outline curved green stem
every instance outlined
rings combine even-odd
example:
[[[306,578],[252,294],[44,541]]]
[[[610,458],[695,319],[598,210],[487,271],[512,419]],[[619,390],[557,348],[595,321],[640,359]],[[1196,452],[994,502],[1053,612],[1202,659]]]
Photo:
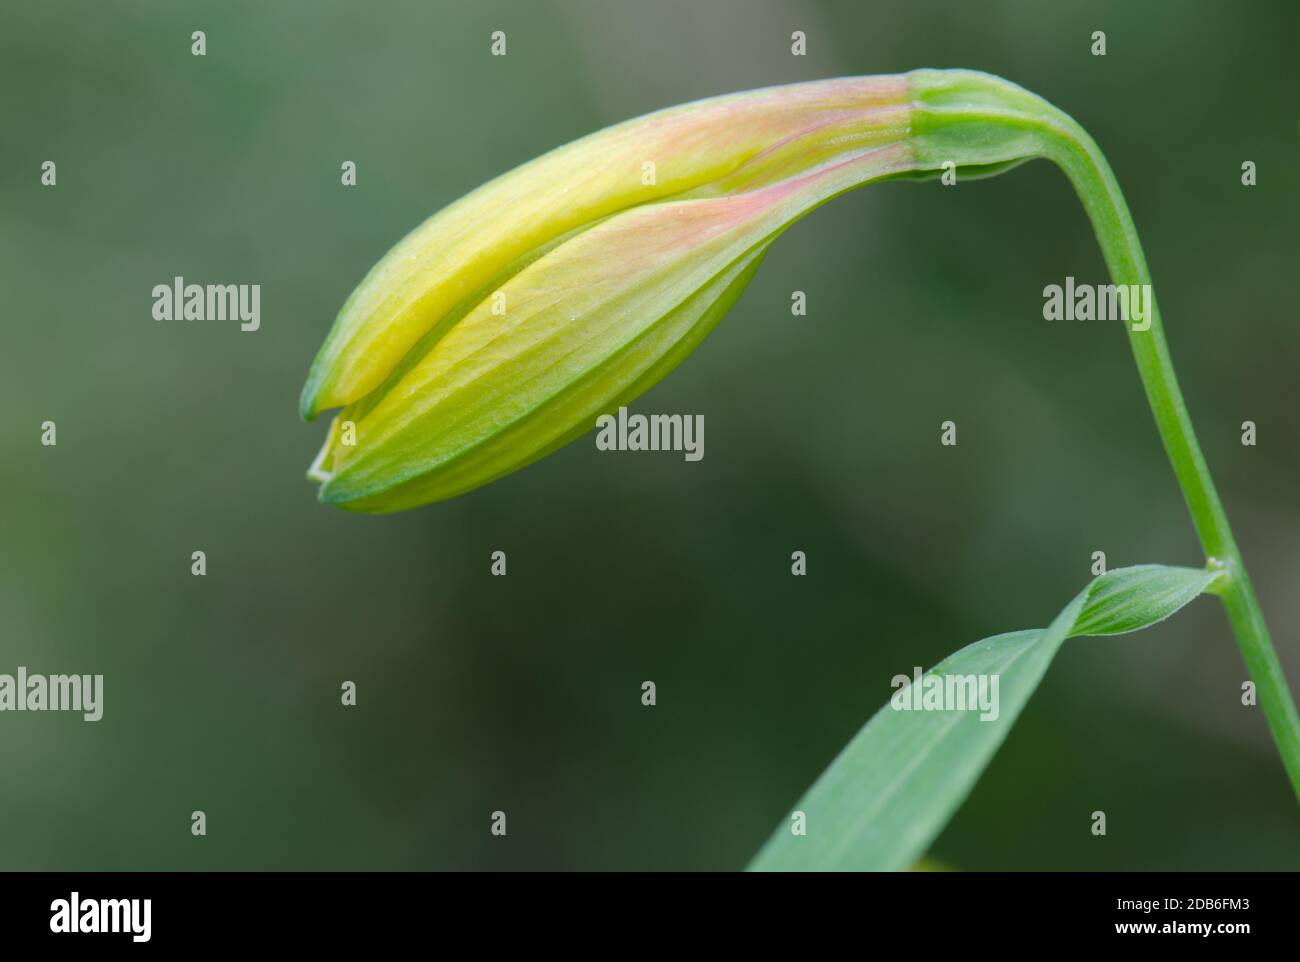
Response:
[[[997,77],[965,71],[918,71],[910,76],[915,101],[912,135],[921,168],[939,170],[950,161],[960,168],[988,169],[1037,156],[1049,159],[1061,166],[1078,194],[1092,224],[1114,284],[1145,286],[1150,291],[1151,278],[1132,218],[1111,169],[1094,141],[1079,125],[1049,102]],[[1226,571],[1215,590],[1221,598],[1294,791],[1300,799],[1300,719],[1235,539],[1197,440],[1174,370],[1154,295],[1149,302],[1149,317],[1129,326],[1130,344],[1156,424],[1210,565]]]

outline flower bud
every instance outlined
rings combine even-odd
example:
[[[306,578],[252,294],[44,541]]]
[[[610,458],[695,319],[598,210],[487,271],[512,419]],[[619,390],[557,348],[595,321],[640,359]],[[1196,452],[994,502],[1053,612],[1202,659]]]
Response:
[[[953,101],[975,98],[983,112],[990,97],[977,73],[928,71],[907,75],[839,79],[772,88],[702,101],[628,121],[553,151],[481,187],[423,223],[381,259],[349,297],[313,365],[301,399],[304,418],[342,406],[309,476],[321,483],[320,500],[359,511],[394,511],[458,495],[527,465],[594,427],[596,418],[639,396],[681,362],[736,300],[774,239],[800,217],[839,193],[872,181],[935,171],[946,162],[949,144],[973,144],[973,161],[983,166],[1008,159],[980,124],[964,125]]]

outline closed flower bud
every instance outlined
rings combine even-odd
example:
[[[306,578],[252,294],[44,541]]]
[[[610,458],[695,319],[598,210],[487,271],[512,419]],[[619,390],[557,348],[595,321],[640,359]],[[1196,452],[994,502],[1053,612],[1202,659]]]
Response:
[[[341,407],[309,476],[321,483],[321,500],[359,511],[394,511],[455,496],[516,470],[593,428],[597,417],[631,400],[662,378],[694,348],[738,297],[774,239],[801,216],[837,194],[871,181],[939,169],[948,125],[928,132],[923,159],[909,135],[924,100],[952,99],[946,71],[832,80],[766,89],[685,105],[627,122],[562,147],[481,187],[426,221],[379,261],[348,299],[313,365],[301,399],[304,418]],[[1005,159],[983,142],[980,165]]]

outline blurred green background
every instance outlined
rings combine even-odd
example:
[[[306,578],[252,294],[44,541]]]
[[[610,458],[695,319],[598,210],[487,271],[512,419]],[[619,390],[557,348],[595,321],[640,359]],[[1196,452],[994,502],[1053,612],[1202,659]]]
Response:
[[[1296,307],[1296,4],[992,2],[487,2],[6,4],[0,16],[0,251],[4,337],[0,358],[0,669],[105,674],[105,719],[92,725],[71,714],[0,715],[0,867],[12,869],[275,868],[732,869],[742,867],[804,789],[890,692],[889,679],[990,633],[1045,624],[1088,579],[1091,552],[1104,549],[1111,565],[1202,560],[1118,327],[1041,319],[1044,284],[1103,280],[1102,260],[1065,179],[1043,163],[966,186],[891,184],[857,191],[803,220],[779,241],[734,311],[681,368],[634,406],[639,411],[706,415],[706,456],[598,453],[589,439],[462,499],[383,518],[323,508],[303,476],[326,426],[299,422],[295,403],[309,363],[343,299],[381,253],[427,215],[503,170],[606,124],[694,98],[800,79],[956,65],[994,71],[1048,96],[1092,131],[1115,167],[1141,230],[1188,402],[1293,683],[1300,682],[1300,471]],[[973,795],[931,853],[956,869],[1243,869],[1300,867],[1300,816],[1258,710],[1239,705],[1244,669],[1218,605],[1206,600],[1142,635],[1071,641]],[[172,279],[262,285],[262,330],[246,335],[232,322],[154,322],[151,287]],[[939,423],[958,422],[957,448],[939,446]],[[342,680],[358,683],[359,707],[339,706]],[[488,575],[494,549],[508,552],[508,577]],[[807,292],[808,317],[790,316],[790,291]],[[507,32],[508,56],[489,57],[489,34]],[[1239,444],[1244,419],[1258,422],[1258,447]],[[809,554],[808,577],[789,574],[794,549]],[[342,161],[358,163],[358,187],[340,186]],[[189,834],[194,809],[208,813],[208,837]],[[1240,185],[1242,161],[1258,163],[1259,186]],[[207,551],[208,576],[190,576],[193,550]],[[790,56],[791,31],[807,33],[808,56]],[[45,419],[57,421],[57,448],[38,443]],[[488,833],[496,809],[509,815],[506,839]],[[53,159],[58,187],[40,186],[40,163]],[[658,706],[640,705],[644,679],[658,683]],[[1092,31],[1107,31],[1108,55],[1090,55]],[[191,57],[190,32],[202,29],[208,55]],[[1107,811],[1108,836],[1089,833],[1096,809]]]

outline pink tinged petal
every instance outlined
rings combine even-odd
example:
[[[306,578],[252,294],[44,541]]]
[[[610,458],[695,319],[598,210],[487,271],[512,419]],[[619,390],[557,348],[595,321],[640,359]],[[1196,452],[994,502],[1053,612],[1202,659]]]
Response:
[[[403,362],[376,394],[342,412],[357,423],[358,444],[342,447],[334,430],[317,465],[324,500],[363,512],[396,510],[456,495],[528,464],[593,426],[595,417],[638,395],[659,380],[698,343],[739,294],[770,242],[794,221],[839,192],[912,169],[912,152],[905,142],[833,152],[831,162],[741,194],[662,202],[626,210],[563,242],[503,283],[506,313],[493,313],[493,297],[485,297]]]
[[[900,139],[906,128],[908,85],[902,75],[831,80],[759,90],[685,105],[620,124],[565,146],[497,178],[438,213],[402,240],[373,268],[345,304],[312,367],[301,401],[304,417],[362,399],[386,381],[418,343],[448,324],[448,318],[485,297],[558,240],[620,212],[679,195],[717,196],[767,186],[832,160]],[[654,163],[655,184],[643,184],[643,164]]]

